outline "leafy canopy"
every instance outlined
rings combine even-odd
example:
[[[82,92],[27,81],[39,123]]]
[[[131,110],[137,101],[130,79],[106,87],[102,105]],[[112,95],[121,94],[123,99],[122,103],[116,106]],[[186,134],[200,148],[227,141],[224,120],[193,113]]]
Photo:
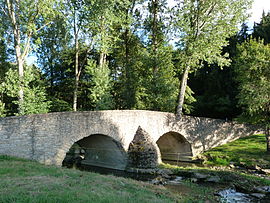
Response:
[[[235,58],[235,66],[236,78],[239,84],[239,89],[240,91],[238,97],[240,106],[242,107],[244,111],[243,118],[250,121],[254,123],[262,123],[270,126],[270,45],[264,45],[263,40],[256,41],[255,39],[250,39],[237,47],[237,54]]]
[[[229,64],[228,54],[222,54],[222,48],[228,44],[228,38],[237,32],[239,23],[243,22],[243,21],[246,16],[245,12],[252,1],[250,0],[209,0],[205,1],[201,0],[183,0],[178,3],[174,10],[174,22],[173,22],[177,37],[179,37],[178,47],[184,51],[180,57],[184,64],[188,64],[191,69],[198,69],[204,60],[210,64],[216,63],[221,66]]]

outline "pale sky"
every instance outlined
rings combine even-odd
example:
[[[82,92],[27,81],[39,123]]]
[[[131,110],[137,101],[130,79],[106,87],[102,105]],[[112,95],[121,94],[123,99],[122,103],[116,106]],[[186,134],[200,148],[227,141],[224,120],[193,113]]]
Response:
[[[249,18],[249,22],[253,24],[254,21],[258,23],[258,21],[259,23],[262,15],[263,10],[267,13],[269,10],[270,12],[270,0],[254,0],[253,5],[251,10],[252,14],[253,15]]]

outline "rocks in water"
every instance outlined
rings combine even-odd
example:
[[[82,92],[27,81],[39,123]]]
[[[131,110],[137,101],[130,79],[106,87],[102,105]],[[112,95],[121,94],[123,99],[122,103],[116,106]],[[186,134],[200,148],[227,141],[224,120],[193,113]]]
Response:
[[[156,172],[156,173],[164,178],[169,179],[173,178],[170,176],[174,174],[173,173],[171,170],[165,169],[161,169]]]
[[[183,181],[183,177],[179,176],[177,176],[172,180],[168,181],[169,184],[178,184],[182,182]]]
[[[194,182],[200,181],[201,182],[206,182],[219,183],[221,180],[219,176],[213,176],[209,174],[195,172],[192,176],[193,179],[197,179],[198,180]]]
[[[256,186],[255,191],[262,193],[270,193],[270,186],[263,186],[261,187],[257,187]]]
[[[270,175],[270,169],[261,169],[261,171],[265,174]]]
[[[229,168],[234,169],[235,167],[235,165],[231,163],[229,166]]]
[[[206,179],[207,182],[219,183],[221,180],[219,176],[212,176]]]
[[[133,141],[130,143],[128,151],[128,155],[129,167],[134,168],[145,168],[143,169],[152,168],[156,168],[158,165],[158,152],[157,150],[158,148],[156,144],[152,139],[150,135],[139,126],[134,137]]]
[[[197,172],[193,174],[193,177],[199,179],[205,179],[209,177],[209,175],[207,174],[199,173]]]
[[[165,179],[163,177],[159,176],[149,182],[152,184],[157,185],[165,185],[167,183]]]
[[[253,198],[254,197],[258,199],[261,199],[265,197],[267,195],[260,193],[252,193],[250,194]]]
[[[221,202],[228,203],[237,203],[256,202],[260,201],[259,202],[263,201],[264,203],[265,198],[268,199],[267,197],[268,197],[266,193],[269,193],[270,195],[270,186],[264,186],[262,187],[258,187],[254,189],[258,191],[248,194],[243,193],[239,192],[232,188],[224,190],[218,192],[218,194],[221,198]]]
[[[247,194],[242,193],[238,192],[234,189],[226,189],[228,190],[223,190],[219,192],[218,193],[218,194],[221,198],[221,202],[228,203],[246,203],[251,201],[251,199],[249,195]]]
[[[198,181],[198,179],[196,178],[190,178],[190,181],[194,183],[197,183]]]

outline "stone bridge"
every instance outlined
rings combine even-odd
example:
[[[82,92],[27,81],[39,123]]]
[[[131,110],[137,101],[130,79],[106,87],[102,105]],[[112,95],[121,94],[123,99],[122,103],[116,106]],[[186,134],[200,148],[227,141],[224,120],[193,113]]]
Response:
[[[113,110],[111,111],[67,112],[54,113],[2,118],[0,120],[0,154],[15,156],[38,161],[45,164],[61,165],[67,153],[75,143],[86,150],[84,161],[95,166],[101,166],[116,169],[126,169],[128,162],[128,150],[136,132],[140,126],[151,138],[146,141],[152,143],[158,154],[158,160],[179,160],[195,156],[214,147],[258,132],[253,127],[233,122],[225,122],[224,120],[185,116],[179,121],[175,120],[175,115],[171,113],[139,110]]]

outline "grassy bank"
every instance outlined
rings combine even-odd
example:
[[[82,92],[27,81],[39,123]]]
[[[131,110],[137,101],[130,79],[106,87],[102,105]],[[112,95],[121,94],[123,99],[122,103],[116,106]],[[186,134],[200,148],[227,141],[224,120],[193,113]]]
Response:
[[[215,202],[212,188],[202,186],[188,182],[183,182],[181,191],[177,188],[167,188],[163,186],[157,186],[144,182],[108,175],[102,175],[95,173],[88,172],[71,169],[60,168],[52,166],[45,166],[36,162],[5,156],[0,156],[0,203],[70,203],[74,202],[109,203],[148,202],[162,203],[165,202],[205,202],[205,200],[210,200],[210,202]]]
[[[238,165],[244,165],[251,166],[258,165],[264,168],[270,168],[270,155],[266,153],[266,146],[265,135],[254,135],[248,137],[242,138],[232,142],[215,148],[203,154],[206,159],[206,164],[215,165],[222,165],[227,166],[232,163]]]
[[[2,156],[0,158],[0,203],[5,202],[9,203],[13,202],[28,203],[47,203],[88,202],[94,203],[95,202],[153,202],[174,202],[176,197],[171,194],[165,188],[155,187],[145,183],[127,179],[101,175],[95,173],[85,172],[69,169],[59,168],[51,166],[45,166],[35,162]]]
[[[242,191],[252,191],[254,187],[270,185],[270,180],[266,178],[261,178],[237,172],[220,170],[215,170],[207,168],[184,168],[164,164],[161,167],[171,170],[179,176],[186,177],[186,179],[176,186],[171,185],[163,186],[158,186],[140,181],[108,175],[102,175],[95,173],[89,172],[43,165],[36,162],[7,156],[0,156],[0,203],[76,203],[80,202],[103,203],[138,203],[144,203],[153,202],[157,203],[182,202],[217,202],[217,198],[214,194],[218,191],[225,188],[236,188]],[[207,158],[207,163],[214,165],[228,165],[232,163],[239,164],[259,165],[270,166],[270,155],[266,154],[265,149],[265,140],[264,135],[255,135],[249,137],[243,138],[228,144],[218,147],[207,152],[203,155]],[[202,174],[220,179],[217,183],[205,182],[200,182],[196,176],[202,176]]]

